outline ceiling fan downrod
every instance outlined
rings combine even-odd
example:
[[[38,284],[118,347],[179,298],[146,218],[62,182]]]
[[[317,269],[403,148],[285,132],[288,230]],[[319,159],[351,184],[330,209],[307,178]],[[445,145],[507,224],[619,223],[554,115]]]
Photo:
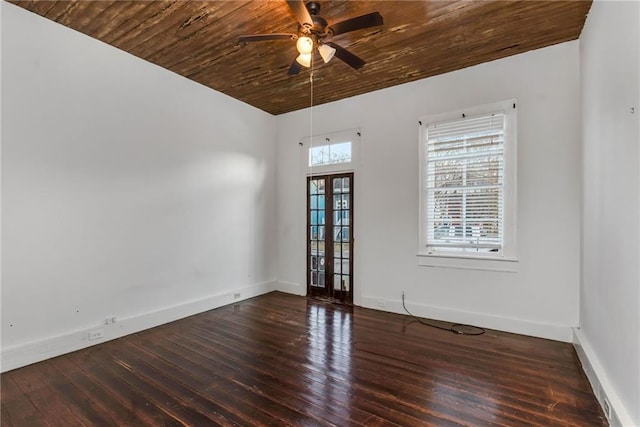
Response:
[[[321,8],[320,4],[317,2],[308,2],[306,6],[313,23],[313,25],[309,27],[302,25],[300,27],[300,31],[305,35],[309,36],[314,35],[319,39],[325,37],[327,34],[327,28],[328,24],[326,20],[319,15]]]

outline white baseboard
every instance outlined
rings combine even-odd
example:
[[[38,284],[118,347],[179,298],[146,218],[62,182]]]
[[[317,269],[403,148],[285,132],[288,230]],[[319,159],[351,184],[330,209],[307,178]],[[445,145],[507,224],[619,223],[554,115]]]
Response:
[[[501,331],[566,342],[572,342],[572,326],[563,326],[543,323],[520,319],[452,309],[415,303],[406,299],[406,306],[414,315],[425,318],[467,324]],[[362,295],[361,302],[363,307],[403,314],[407,314],[403,309],[401,300],[391,300]]]
[[[573,328],[573,343],[585,373],[591,385],[595,395],[608,418],[611,427],[627,427],[638,426],[633,421],[629,413],[626,409],[612,385],[592,347],[586,337],[579,328]],[[609,407],[611,413],[607,414],[607,406]]]
[[[164,308],[154,311],[120,319],[115,323],[108,325],[97,325],[93,327],[74,331],[3,349],[0,355],[1,364],[0,372],[4,372],[104,342],[200,313],[267,293],[275,290],[275,281],[268,281],[249,286],[233,289],[214,295]],[[89,331],[102,330],[105,336],[100,339],[89,341]],[[235,298],[236,294],[240,294],[240,298]]]
[[[300,295],[305,296],[306,294],[306,287],[299,284],[290,282],[282,281],[277,281],[275,286],[275,290],[296,295]]]

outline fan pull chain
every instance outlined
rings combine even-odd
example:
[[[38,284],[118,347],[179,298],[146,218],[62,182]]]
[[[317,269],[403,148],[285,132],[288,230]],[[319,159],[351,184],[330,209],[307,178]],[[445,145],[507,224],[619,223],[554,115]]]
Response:
[[[310,153],[310,176],[313,181],[313,102],[314,90],[313,86],[314,80],[313,81],[314,73],[314,67],[313,69],[314,63],[313,56],[312,54],[310,73],[309,72],[310,92],[310,149],[309,147]]]

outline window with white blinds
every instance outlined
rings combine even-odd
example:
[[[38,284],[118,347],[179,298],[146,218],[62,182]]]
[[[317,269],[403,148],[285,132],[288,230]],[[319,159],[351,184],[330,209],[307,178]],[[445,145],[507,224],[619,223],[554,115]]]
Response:
[[[454,113],[451,118],[423,123],[421,135],[421,234],[422,252],[429,255],[504,257],[505,249],[506,237],[511,231],[507,229],[514,221],[508,220],[507,203],[515,183],[507,182],[514,173],[509,173],[516,165],[507,165],[509,159],[504,154],[515,149],[515,133],[509,128],[514,127],[515,102],[509,101],[498,108],[494,105],[486,106],[485,111]]]

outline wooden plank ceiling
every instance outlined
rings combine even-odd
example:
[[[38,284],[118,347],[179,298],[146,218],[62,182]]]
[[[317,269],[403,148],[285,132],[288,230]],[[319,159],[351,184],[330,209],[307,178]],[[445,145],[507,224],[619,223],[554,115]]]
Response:
[[[286,40],[241,44],[237,40],[240,35],[266,33],[297,33],[298,24],[293,13],[284,0],[256,1],[112,1],[13,1],[14,4],[107,43],[272,114],[281,114],[310,106],[309,68],[294,76],[288,76],[287,71],[297,53],[294,41]],[[318,60],[314,66],[314,105],[325,103],[436,75],[578,38],[592,1],[540,1],[534,0],[512,1],[448,1],[321,1],[321,14],[330,24],[377,10],[384,16],[384,25],[334,36],[333,41],[355,53],[368,63],[356,71],[335,57],[328,65]]]

